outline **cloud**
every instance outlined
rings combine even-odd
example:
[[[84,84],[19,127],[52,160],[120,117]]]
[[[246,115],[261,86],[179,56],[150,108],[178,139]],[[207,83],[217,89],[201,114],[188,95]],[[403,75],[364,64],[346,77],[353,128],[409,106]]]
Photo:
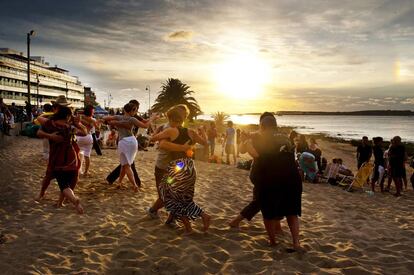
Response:
[[[177,31],[169,34],[168,35],[166,38],[167,41],[188,41],[192,40],[193,36],[193,32],[191,31]]]

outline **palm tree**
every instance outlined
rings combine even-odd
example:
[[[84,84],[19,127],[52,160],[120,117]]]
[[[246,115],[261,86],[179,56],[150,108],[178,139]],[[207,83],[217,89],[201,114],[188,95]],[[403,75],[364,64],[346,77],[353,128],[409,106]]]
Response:
[[[194,93],[189,86],[183,83],[178,79],[169,78],[166,82],[162,84],[162,89],[159,93],[158,97],[156,98],[155,103],[151,108],[152,111],[159,112],[166,112],[170,108],[178,104],[186,104],[190,111],[189,118],[191,120],[198,115],[200,115],[202,112],[195,98],[189,95]]]
[[[219,112],[219,111],[215,113],[212,116],[215,122],[216,126],[218,132],[224,132],[225,126],[224,122],[228,119],[230,118],[230,116],[223,112]]]

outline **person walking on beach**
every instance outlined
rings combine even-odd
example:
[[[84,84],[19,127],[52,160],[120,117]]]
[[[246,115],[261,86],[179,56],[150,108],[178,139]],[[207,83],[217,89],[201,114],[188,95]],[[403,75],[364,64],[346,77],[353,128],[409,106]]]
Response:
[[[75,196],[74,192],[78,179],[78,174],[80,166],[79,150],[74,141],[74,134],[79,135],[87,135],[87,129],[80,122],[80,117],[76,118],[72,116],[72,110],[68,107],[61,107],[58,112],[49,119],[42,117],[38,118],[42,126],[37,133],[39,137],[48,139],[50,143],[50,150],[48,166],[47,170],[51,176],[57,180],[61,193],[57,206],[57,207],[61,207],[65,198],[73,204],[79,214],[83,214],[84,211],[79,199]]]
[[[127,124],[128,128],[118,128],[119,139],[118,146],[118,151],[120,159],[120,163],[122,167],[119,178],[118,188],[122,188],[122,182],[125,174],[133,187],[134,192],[138,192],[138,185],[137,185],[132,171],[131,166],[134,161],[138,148],[137,140],[133,134],[132,130],[134,126],[147,128],[151,122],[157,118],[156,116],[152,116],[148,122],[146,123],[141,122],[134,117],[138,110],[135,104],[131,103],[127,103],[124,107],[123,115],[107,116],[102,119],[112,126],[119,126],[118,121]]]
[[[374,137],[373,139],[374,147],[373,145],[374,164],[374,168],[373,175],[371,181],[371,187],[373,192],[375,192],[375,185],[379,183],[381,192],[384,192],[384,182],[383,178],[385,171],[385,167],[384,152],[382,146],[383,138],[381,137]]]
[[[229,164],[230,164],[230,155],[234,155],[233,156],[234,165],[236,165],[236,161],[235,142],[235,136],[236,132],[234,128],[233,127],[233,123],[232,121],[228,121],[227,123],[227,127],[225,135],[225,141],[224,139],[226,158],[226,163]]]
[[[191,233],[192,229],[190,221],[195,219],[201,217],[204,225],[203,230],[206,231],[209,227],[211,217],[196,204],[193,199],[195,190],[196,176],[196,172],[194,162],[189,154],[185,152],[170,152],[171,161],[168,166],[167,173],[163,177],[159,187],[162,202],[170,215],[169,220],[173,217],[181,220],[184,225],[186,233]],[[207,147],[207,141],[195,132],[181,126],[186,118],[181,110],[175,106],[166,113],[169,121],[170,127],[155,135],[150,138],[154,141],[160,141],[162,145],[163,140],[169,140],[173,143],[181,145],[197,142]]]
[[[211,121],[209,127],[207,131],[208,142],[209,148],[210,149],[209,152],[210,154],[208,155],[212,156],[214,155],[215,147],[215,141],[217,137],[217,132],[216,125],[214,121]]]
[[[362,165],[364,163],[370,160],[370,159],[372,155],[372,148],[370,144],[367,136],[363,136],[361,144],[357,146],[357,168],[359,169]]]
[[[121,172],[121,165],[118,165],[106,178],[106,179],[109,184],[113,184],[119,177]],[[141,179],[140,179],[137,171],[135,166],[135,162],[131,163],[131,167],[134,177],[135,181],[140,188],[141,185]],[[133,116],[139,121],[145,125],[145,126],[141,128],[146,128],[150,127],[149,119],[144,119],[140,116],[137,114]],[[130,126],[128,122],[123,122],[119,121],[115,123],[117,124],[117,128],[121,128],[128,129]],[[129,103],[134,104],[136,107],[138,112],[140,104],[137,100],[130,100]],[[138,132],[138,127],[134,127],[133,132],[135,136]]]

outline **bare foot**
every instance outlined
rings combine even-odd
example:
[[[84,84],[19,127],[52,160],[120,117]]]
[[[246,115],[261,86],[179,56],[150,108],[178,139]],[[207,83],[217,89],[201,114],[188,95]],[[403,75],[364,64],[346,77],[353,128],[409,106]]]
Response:
[[[75,203],[75,209],[77,210],[78,214],[84,214],[84,210],[81,204],[80,205],[80,201],[78,198],[77,201]]]
[[[209,214],[203,213],[202,217],[203,225],[204,225],[203,227],[203,231],[206,232],[207,232],[208,229],[210,225],[211,217],[212,216],[207,215]]]
[[[195,232],[191,229],[187,230],[189,229],[185,229],[184,233],[181,235],[185,236],[189,236],[193,234]]]
[[[42,193],[42,191],[37,198],[34,199],[36,200],[34,201],[39,202],[45,197],[46,193]]]
[[[229,224],[230,227],[233,228],[239,228],[240,223],[243,219],[244,218],[240,215],[237,216],[237,217],[232,220]]]
[[[136,185],[134,187],[133,185],[133,190],[136,194],[139,190],[139,187]]]

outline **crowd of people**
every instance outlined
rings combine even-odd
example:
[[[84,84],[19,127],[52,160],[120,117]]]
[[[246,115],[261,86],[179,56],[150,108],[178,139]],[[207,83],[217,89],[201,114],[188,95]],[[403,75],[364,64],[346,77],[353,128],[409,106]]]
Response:
[[[281,231],[280,220],[286,217],[292,237],[292,251],[302,251],[299,240],[299,218],[301,214],[302,181],[316,183],[325,177],[330,184],[337,185],[337,175],[353,176],[352,171],[345,166],[338,157],[328,164],[315,138],[310,138],[308,143],[305,136],[293,131],[288,135],[279,132],[274,114],[266,112],[259,118],[259,131],[250,133],[234,128],[234,123],[228,120],[225,132],[220,136],[214,122],[196,129],[186,128],[184,122],[189,114],[188,106],[182,104],[171,107],[165,114],[168,121],[154,130],[148,141],[159,145],[154,170],[157,198],[147,211],[149,217],[157,219],[160,208],[165,208],[169,215],[165,224],[173,225],[178,221],[182,222],[186,233],[192,233],[192,221],[200,217],[205,231],[209,229],[211,217],[194,199],[197,176],[194,158],[194,145],[198,144],[204,148],[202,152],[211,158],[216,156],[216,142],[222,145],[222,150],[225,155],[225,164],[236,163],[240,154],[249,154],[253,160],[250,171],[250,179],[253,185],[252,201],[235,217],[228,223],[232,227],[238,227],[242,219],[250,220],[261,210],[270,245],[276,245],[276,237]],[[123,181],[126,176],[134,192],[139,192],[142,182],[136,169],[135,158],[141,142],[138,136],[138,128],[150,128],[160,116],[156,113],[145,119],[138,114],[139,102],[135,100],[128,101],[121,113],[95,118],[93,106],[86,106],[80,113],[74,113],[64,95],[44,106],[43,113],[37,115],[33,123],[41,126],[36,135],[48,142],[43,142],[43,156],[48,160],[37,201],[43,198],[51,181],[55,178],[61,191],[56,207],[61,207],[65,200],[73,204],[77,212],[81,214],[85,211],[79,198],[74,192],[80,176],[88,177],[92,150],[101,155],[99,129],[105,127],[108,132],[106,144],[117,149],[120,164],[105,178],[109,184],[117,183],[117,188],[124,189]],[[374,165],[373,174],[369,182],[374,192],[376,184],[380,185],[381,192],[388,191],[393,180],[396,187],[396,196],[400,196],[403,188],[408,188],[405,167],[407,156],[400,137],[396,136],[392,140],[388,150],[384,151],[382,144],[383,140],[380,136],[373,139],[373,147],[365,136],[357,150],[357,164],[358,170],[374,156]],[[3,116],[9,111],[3,102],[1,106]],[[389,179],[385,188],[384,179]]]

